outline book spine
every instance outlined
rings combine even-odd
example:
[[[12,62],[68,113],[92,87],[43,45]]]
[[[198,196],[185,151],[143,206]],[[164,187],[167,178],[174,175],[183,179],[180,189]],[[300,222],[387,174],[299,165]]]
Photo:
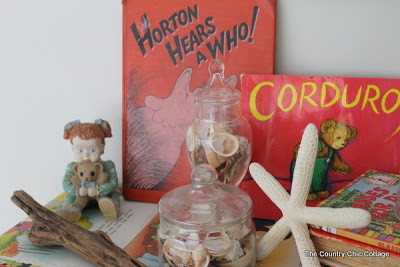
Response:
[[[310,228],[310,235],[320,238],[328,240],[334,242],[346,244],[346,245],[359,248],[363,250],[374,251],[384,252],[388,252],[388,250],[383,248],[378,247],[374,245],[362,242],[332,233],[326,232],[325,230],[321,231],[321,229],[314,228]],[[393,257],[400,259],[400,254],[390,251],[390,256]]]
[[[358,241],[367,244],[375,246],[379,248],[398,253],[400,253],[400,239],[386,234],[380,233],[363,228],[361,229],[347,229],[347,230],[328,227],[321,227],[321,229],[329,233],[344,237]]]
[[[400,247],[398,238],[392,237],[394,236],[383,234],[385,233],[380,233],[363,228],[360,233],[358,229],[349,229],[345,230],[341,229],[337,229],[337,233],[338,235],[353,239],[364,243],[373,245],[377,247],[398,253],[400,253]]]

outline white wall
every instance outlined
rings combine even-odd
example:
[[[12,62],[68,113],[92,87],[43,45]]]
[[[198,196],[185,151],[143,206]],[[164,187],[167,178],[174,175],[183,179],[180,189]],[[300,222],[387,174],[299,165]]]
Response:
[[[116,164],[120,179],[122,174],[122,155],[121,151],[122,119],[122,11],[121,0],[71,0],[67,1],[53,0],[0,0],[0,194],[1,234],[26,216],[9,200],[14,190],[23,189],[34,197],[39,203],[44,204],[62,191],[61,183],[67,162],[74,160],[69,142],[62,138],[64,124],[72,120],[79,119],[84,122],[102,118],[110,121],[114,137],[106,140],[106,150],[103,159],[112,159]],[[278,0],[276,66],[276,74],[400,78],[400,15],[400,0]]]
[[[400,51],[399,47],[400,39],[400,1],[396,0],[277,0],[278,4],[277,17],[276,56],[276,74],[299,75],[361,77],[388,78],[400,78]]]
[[[117,167],[118,175],[122,175],[122,14],[121,0],[70,0],[66,1],[54,0],[0,0],[0,170],[0,234],[27,216],[11,202],[10,198],[15,190],[23,189],[43,205],[63,191],[61,184],[67,163],[74,159],[69,141],[63,139],[63,128],[67,122],[78,119],[91,122],[100,117],[109,121],[112,127],[114,137],[106,140],[106,145],[104,159],[113,159]]]

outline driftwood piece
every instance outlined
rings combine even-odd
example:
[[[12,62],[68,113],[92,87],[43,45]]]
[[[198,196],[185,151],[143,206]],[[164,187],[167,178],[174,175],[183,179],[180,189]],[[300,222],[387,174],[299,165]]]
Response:
[[[82,228],[79,226],[66,221],[50,210],[42,206],[38,203],[28,194],[22,191],[15,191],[11,199],[14,203],[26,213],[33,220],[34,225],[28,234],[29,238],[33,244],[40,247],[54,245],[64,246],[88,260],[100,266],[119,266],[123,267],[138,266],[147,266],[130,256],[122,249],[115,245],[107,235],[102,231],[96,231],[92,232]]]

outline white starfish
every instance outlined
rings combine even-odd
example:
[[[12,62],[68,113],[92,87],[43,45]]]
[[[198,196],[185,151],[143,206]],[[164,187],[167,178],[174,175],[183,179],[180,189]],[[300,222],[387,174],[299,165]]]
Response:
[[[296,161],[294,172],[291,193],[291,197],[269,172],[267,172],[259,163],[252,163],[250,166],[250,173],[260,187],[282,212],[283,216],[267,233],[260,241],[257,247],[257,260],[261,260],[271,253],[274,249],[291,231],[294,236],[301,261],[303,266],[320,266],[318,257],[311,257],[306,255],[307,251],[315,252],[314,246],[310,238],[307,223],[312,224],[329,227],[342,228],[357,228],[367,226],[371,220],[371,215],[365,210],[354,208],[306,207],[306,201],[313,174],[318,144],[318,131],[314,124],[309,124],[305,129]]]

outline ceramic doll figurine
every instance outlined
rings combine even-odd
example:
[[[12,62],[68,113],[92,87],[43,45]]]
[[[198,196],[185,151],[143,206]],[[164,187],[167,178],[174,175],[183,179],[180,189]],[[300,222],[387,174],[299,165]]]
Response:
[[[111,128],[108,122],[98,118],[94,123],[80,123],[80,121],[74,121],[67,124],[64,129],[64,139],[69,139],[72,145],[72,150],[76,161],[68,164],[62,183],[64,191],[67,193],[65,200],[66,204],[64,208],[54,211],[66,220],[71,222],[78,221],[81,217],[84,206],[79,204],[78,198],[80,197],[78,186],[70,180],[75,175],[74,170],[75,165],[81,163],[101,163],[104,172],[108,174],[108,181],[97,185],[97,195],[95,199],[98,201],[98,205],[104,216],[107,220],[114,221],[118,220],[120,194],[117,191],[118,180],[114,163],[110,160],[106,161],[102,161],[100,157],[104,152],[105,138],[112,137]]]

